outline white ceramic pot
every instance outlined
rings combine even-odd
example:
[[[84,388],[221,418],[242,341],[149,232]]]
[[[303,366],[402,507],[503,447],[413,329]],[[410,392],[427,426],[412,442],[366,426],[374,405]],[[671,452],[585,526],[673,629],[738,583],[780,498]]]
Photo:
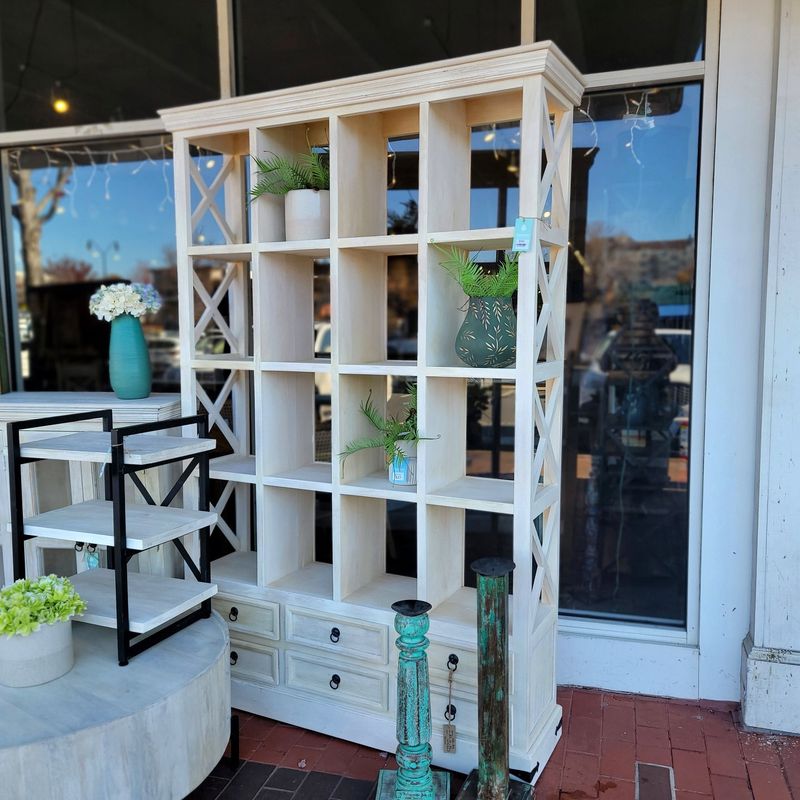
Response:
[[[416,445],[400,441],[397,444],[399,450],[405,455],[402,460],[395,458],[388,468],[390,483],[396,485],[414,486],[417,482],[417,468]]]
[[[330,194],[328,190],[301,189],[288,192],[285,197],[285,233],[287,241],[326,239],[330,237]]]
[[[66,673],[72,668],[74,661],[71,620],[41,625],[38,630],[27,636],[16,635],[10,636],[0,636],[0,684],[11,687],[24,687],[38,685],[52,681]]]

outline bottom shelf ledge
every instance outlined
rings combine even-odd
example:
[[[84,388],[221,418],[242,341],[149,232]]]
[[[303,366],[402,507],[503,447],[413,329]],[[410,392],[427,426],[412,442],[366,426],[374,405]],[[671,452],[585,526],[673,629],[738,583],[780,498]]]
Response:
[[[461,587],[432,610],[430,616],[432,622],[437,622],[468,627],[475,630],[477,623],[477,590],[469,587]],[[511,630],[513,618],[512,608],[513,604],[513,595],[509,596],[508,618],[509,634],[511,634]]]
[[[327,599],[333,599],[333,572],[331,564],[320,562],[313,562],[298,570],[270,583],[269,588],[283,591],[320,597]]]
[[[343,602],[350,604],[359,605],[391,612],[391,605],[397,601],[417,598],[417,582],[415,578],[390,574],[384,574],[343,598]]]
[[[135,633],[147,633],[180,616],[216,594],[218,588],[214,584],[185,580],[142,573],[128,572],[129,629]],[[77,592],[87,604],[87,610],[81,617],[76,617],[74,621],[117,629],[115,579],[114,570],[99,568],[75,574],[70,579]]]
[[[236,551],[211,562],[211,572],[212,580],[226,583],[231,582],[245,584],[252,587],[257,586],[257,578],[258,568],[257,553],[253,551]]]

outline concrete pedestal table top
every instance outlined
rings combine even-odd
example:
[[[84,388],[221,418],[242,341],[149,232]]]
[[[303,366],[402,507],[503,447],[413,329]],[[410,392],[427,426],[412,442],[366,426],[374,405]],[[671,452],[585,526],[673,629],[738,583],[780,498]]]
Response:
[[[135,657],[124,667],[117,666],[115,631],[73,621],[75,667],[60,679],[40,686],[14,689],[0,686],[0,797],[12,799],[63,800],[181,800],[206,778],[223,754],[230,735],[230,686],[229,641],[226,625],[215,612],[210,619],[199,621]]]

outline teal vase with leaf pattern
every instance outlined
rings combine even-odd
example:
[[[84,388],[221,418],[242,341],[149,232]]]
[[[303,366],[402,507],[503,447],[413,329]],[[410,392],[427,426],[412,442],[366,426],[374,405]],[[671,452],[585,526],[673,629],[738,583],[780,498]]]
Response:
[[[149,353],[140,320],[129,314],[122,314],[111,320],[111,332],[109,350],[109,373],[111,385],[118,398],[126,400],[147,398],[150,394],[152,377]]]
[[[500,368],[512,365],[516,358],[516,332],[517,322],[510,295],[503,297],[470,297],[466,317],[456,337],[455,350],[459,359],[469,366],[480,368]]]

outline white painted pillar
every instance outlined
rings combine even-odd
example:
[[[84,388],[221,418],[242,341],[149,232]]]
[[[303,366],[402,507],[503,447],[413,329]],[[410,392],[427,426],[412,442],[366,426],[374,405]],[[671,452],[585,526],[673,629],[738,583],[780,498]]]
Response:
[[[800,0],[781,0],[778,48],[768,244],[764,285],[762,372],[756,542],[754,553],[753,601],[750,632],[744,641],[742,671],[744,720],[749,726],[800,733],[800,529],[800,280]]]

